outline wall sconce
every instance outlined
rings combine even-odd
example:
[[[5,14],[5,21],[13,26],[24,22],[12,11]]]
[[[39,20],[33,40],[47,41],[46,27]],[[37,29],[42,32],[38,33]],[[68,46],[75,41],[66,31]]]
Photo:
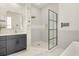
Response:
[[[65,23],[61,22],[61,28],[63,27],[67,27],[71,24],[68,23]]]

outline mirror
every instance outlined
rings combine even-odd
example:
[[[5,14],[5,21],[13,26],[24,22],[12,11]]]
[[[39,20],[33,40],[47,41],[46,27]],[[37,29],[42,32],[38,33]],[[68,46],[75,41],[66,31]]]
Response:
[[[21,28],[22,30],[23,24],[23,15],[18,13],[14,12],[7,11],[6,22],[7,25],[6,26],[7,29],[12,29],[16,31],[14,32],[18,32]]]

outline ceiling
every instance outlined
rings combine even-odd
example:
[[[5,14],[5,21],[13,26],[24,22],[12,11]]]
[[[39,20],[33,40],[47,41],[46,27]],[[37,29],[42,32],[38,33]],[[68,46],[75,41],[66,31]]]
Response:
[[[33,3],[30,5],[37,7],[38,8],[42,8],[48,5],[48,3]]]

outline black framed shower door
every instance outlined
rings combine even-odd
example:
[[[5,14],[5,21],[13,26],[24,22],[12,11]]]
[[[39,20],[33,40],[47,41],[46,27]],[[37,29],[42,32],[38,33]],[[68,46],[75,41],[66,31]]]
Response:
[[[48,50],[49,50],[55,47],[56,45],[57,47],[58,34],[58,29],[57,24],[58,24],[57,20],[58,16],[57,18],[57,13],[49,9],[48,10]]]

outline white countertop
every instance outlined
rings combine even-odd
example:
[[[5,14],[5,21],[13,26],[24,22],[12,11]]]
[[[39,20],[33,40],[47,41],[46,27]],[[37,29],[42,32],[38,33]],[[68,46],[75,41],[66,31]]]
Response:
[[[27,33],[12,33],[8,34],[0,34],[0,36],[4,36],[11,35],[16,35],[25,34]]]

